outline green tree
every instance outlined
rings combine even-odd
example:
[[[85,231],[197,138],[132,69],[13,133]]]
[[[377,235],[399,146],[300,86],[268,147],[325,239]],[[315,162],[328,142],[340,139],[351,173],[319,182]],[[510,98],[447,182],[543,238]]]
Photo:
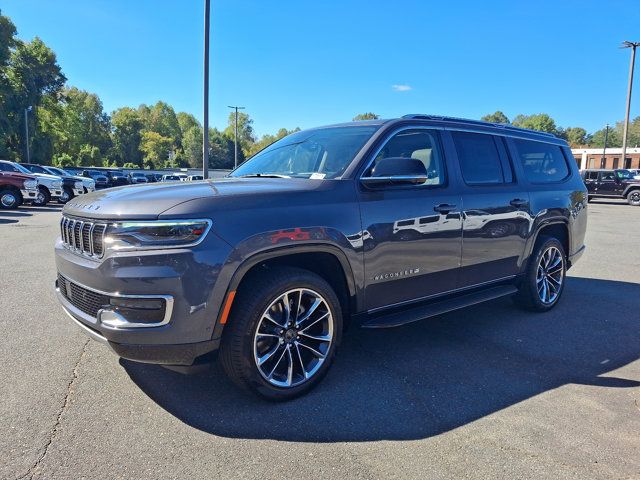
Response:
[[[374,120],[376,120],[380,118],[377,114],[370,112],[365,113],[359,114],[354,117],[353,117],[352,121]]]
[[[520,114],[513,118],[512,124],[518,127],[541,131],[556,134],[559,132],[555,122],[548,114],[540,113],[541,114],[525,115]]]
[[[210,128],[209,133],[209,142],[210,146],[209,159],[209,164],[210,168],[219,169],[229,169],[234,167],[234,143],[227,135],[214,128]]]
[[[202,153],[203,131],[199,124],[193,126],[186,131],[183,136],[183,151],[184,161],[192,168],[202,168],[202,159],[203,151]]]
[[[53,156],[53,165],[57,167],[62,168],[73,166],[77,166],[77,162],[67,153],[62,153]]]
[[[255,142],[255,139],[253,127],[253,121],[247,113],[239,112],[238,115],[238,125],[239,161],[240,164],[246,156],[248,156],[252,146]],[[223,133],[232,141],[234,141],[235,135],[235,112],[230,112],[228,119],[228,124]]]
[[[181,142],[181,131],[175,111],[171,106],[164,102],[160,101],[150,107],[143,105],[139,107],[138,111],[142,119],[145,131],[158,133],[160,135],[172,139],[175,146],[180,146]]]
[[[619,133],[615,127],[609,129],[607,137],[607,147],[614,148],[618,148],[622,146],[622,129]],[[599,148],[604,147],[605,133],[605,129],[601,129],[593,133],[590,137],[588,142],[589,146],[595,148]]]
[[[180,131],[183,137],[187,131],[193,127],[197,127],[202,128],[199,121],[195,117],[194,115],[184,112],[179,112],[176,116]]]
[[[276,141],[281,139],[290,134],[301,130],[297,127],[296,129],[290,131],[285,128],[281,128],[276,134],[277,135],[266,134],[261,137],[261,139],[254,143],[251,148],[248,156],[250,157],[254,155],[263,149],[267,147]]]
[[[102,165],[102,156],[99,148],[94,145],[84,144],[79,149],[77,156],[77,164],[80,166],[98,166]]]
[[[501,111],[497,111],[493,113],[485,115],[486,116],[481,117],[481,120],[487,122],[501,124],[509,124],[510,122],[507,116]]]
[[[115,153],[115,158],[119,159],[120,163],[132,163],[139,166],[142,166],[142,154],[140,150],[140,145],[142,136],[141,131],[144,125],[142,119],[137,110],[128,107],[124,107],[112,112],[111,121],[113,128],[111,136]]]
[[[564,130],[564,137],[567,141],[572,147],[576,146],[582,146],[587,144],[587,133],[585,129],[580,127],[569,127]]]
[[[139,165],[129,162],[127,162],[123,164],[123,168],[130,169],[134,169],[139,168]]]
[[[156,132],[152,131],[144,131],[142,134],[142,139],[140,148],[144,155],[144,164],[145,168],[154,168],[158,165],[163,165],[173,150],[174,143],[172,138],[163,136]]]

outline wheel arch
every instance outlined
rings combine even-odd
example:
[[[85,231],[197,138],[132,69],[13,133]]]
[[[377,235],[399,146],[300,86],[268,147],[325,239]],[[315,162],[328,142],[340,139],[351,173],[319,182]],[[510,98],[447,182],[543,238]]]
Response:
[[[554,219],[550,219],[540,223],[532,239],[528,253],[527,258],[532,254],[541,236],[550,236],[558,239],[562,243],[567,259],[570,255],[571,238],[571,234],[568,220],[564,218],[556,218]]]
[[[227,288],[216,322],[214,335],[221,334],[229,314],[232,310],[235,293],[242,285],[245,280],[260,269],[276,266],[291,266],[305,269],[317,274],[329,283],[336,292],[343,308],[345,323],[351,313],[355,313],[358,307],[356,303],[356,284],[352,268],[346,256],[339,248],[329,244],[319,243],[275,248],[257,253],[244,260],[234,272]]]

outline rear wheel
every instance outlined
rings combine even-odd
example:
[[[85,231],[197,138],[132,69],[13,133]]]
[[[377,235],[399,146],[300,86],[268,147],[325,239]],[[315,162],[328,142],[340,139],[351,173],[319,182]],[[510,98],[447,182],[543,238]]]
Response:
[[[630,191],[627,195],[627,201],[629,205],[636,206],[640,206],[640,189]]]
[[[270,400],[288,400],[304,394],[318,384],[328,370],[333,360],[340,340],[342,328],[342,318],[339,300],[330,285],[322,278],[311,272],[297,268],[279,267],[261,272],[244,282],[235,300],[231,316],[223,334],[220,356],[223,367],[228,375],[236,384]]]
[[[0,208],[5,209],[15,209],[20,205],[22,201],[20,193],[12,189],[2,189],[0,192]]]
[[[43,206],[47,204],[51,199],[50,193],[45,188],[41,187],[38,188],[38,193],[32,203],[36,206]]]
[[[527,270],[517,293],[514,297],[516,303],[530,310],[543,312],[553,308],[559,300],[563,291],[566,273],[566,256],[563,246],[555,237],[541,237],[536,244],[536,248],[530,258]]]
[[[63,187],[63,190],[58,202],[62,204],[66,204],[69,201],[74,197],[73,191],[68,187]]]

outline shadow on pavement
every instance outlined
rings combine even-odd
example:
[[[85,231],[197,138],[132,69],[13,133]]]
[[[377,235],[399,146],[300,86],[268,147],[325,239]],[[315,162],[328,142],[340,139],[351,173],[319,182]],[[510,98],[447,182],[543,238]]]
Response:
[[[120,360],[131,379],[156,403],[183,422],[200,430],[223,437],[324,442],[422,439],[448,431],[547,391],[570,383],[619,388],[639,387],[639,381],[605,375],[640,358],[640,329],[638,321],[637,302],[640,287],[633,283],[569,277],[561,304],[545,315],[523,312],[504,299],[481,305],[395,329],[383,330],[350,329],[345,336],[336,362],[323,382],[308,395],[287,403],[268,403],[238,389],[225,377],[220,366],[215,363],[209,372],[194,376],[184,376],[161,367]]]

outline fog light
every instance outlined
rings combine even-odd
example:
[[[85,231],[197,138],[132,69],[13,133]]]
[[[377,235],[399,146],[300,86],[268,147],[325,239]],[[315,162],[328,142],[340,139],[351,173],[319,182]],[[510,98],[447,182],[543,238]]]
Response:
[[[109,305],[103,306],[99,313],[100,322],[107,327],[118,328],[129,328],[161,325],[165,323],[166,311],[167,307],[165,299],[157,298],[133,298],[111,297]]]

